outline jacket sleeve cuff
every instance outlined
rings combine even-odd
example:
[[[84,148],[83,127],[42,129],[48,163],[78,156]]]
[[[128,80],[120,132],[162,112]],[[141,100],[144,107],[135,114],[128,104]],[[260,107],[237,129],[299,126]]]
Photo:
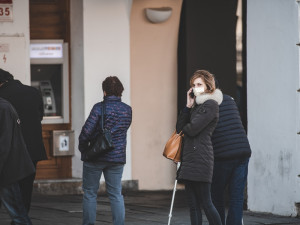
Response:
[[[182,112],[185,113],[189,113],[191,109],[191,108],[186,107],[184,108],[183,108]]]

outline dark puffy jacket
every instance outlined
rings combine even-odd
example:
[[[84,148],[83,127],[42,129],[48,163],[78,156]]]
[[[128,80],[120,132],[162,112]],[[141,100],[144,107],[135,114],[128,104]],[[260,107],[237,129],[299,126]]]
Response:
[[[35,169],[28,153],[26,147],[25,143],[23,139],[19,118],[15,110],[9,102],[1,98],[0,99],[0,125],[1,123],[0,132],[0,187],[2,187],[16,182],[34,173]]]
[[[111,151],[103,155],[98,157],[95,161],[100,162],[106,162],[126,164],[126,147],[127,131],[130,126],[132,119],[132,112],[131,107],[126,104],[122,102],[120,97],[113,96],[109,96],[103,98],[106,106],[106,114],[104,117],[105,128],[111,130],[113,143],[115,148]],[[86,160],[85,154],[85,150],[87,149],[88,142],[94,140],[100,132],[101,126],[101,107],[102,101],[94,105],[87,120],[82,128],[81,133],[79,137],[79,149],[81,153],[81,160],[84,161]]]
[[[42,96],[36,88],[22,84],[19,80],[11,80],[1,86],[0,89],[0,96],[8,101],[13,105],[17,112],[19,116],[21,121],[22,133],[29,153],[33,161],[38,161],[47,159],[47,157],[43,141],[41,120],[43,119],[43,105]]]
[[[251,151],[248,139],[244,128],[241,121],[238,109],[235,102],[233,98],[227,95],[223,95],[223,101],[219,108],[219,121],[213,133],[212,138],[215,160],[227,160],[247,158],[251,156]]]
[[[178,131],[182,130],[184,134],[182,155],[181,160],[181,164],[179,169],[177,173],[177,179],[180,181],[188,180],[191,181],[196,181],[207,182],[211,183],[212,179],[214,162],[213,149],[211,141],[211,136],[214,130],[218,120],[219,114],[219,107],[217,101],[216,102],[212,96],[212,99],[207,100],[202,104],[196,105],[192,108],[190,114],[186,109],[181,112],[178,118],[176,126],[176,130]],[[219,90],[219,94],[222,95],[222,94]]]

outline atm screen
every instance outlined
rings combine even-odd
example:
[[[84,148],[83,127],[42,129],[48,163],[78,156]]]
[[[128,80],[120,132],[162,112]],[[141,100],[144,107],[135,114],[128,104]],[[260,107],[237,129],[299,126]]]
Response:
[[[44,109],[44,116],[62,116],[62,64],[40,64],[42,65],[36,64],[31,64],[31,82],[32,86],[37,88],[41,93],[43,99]]]

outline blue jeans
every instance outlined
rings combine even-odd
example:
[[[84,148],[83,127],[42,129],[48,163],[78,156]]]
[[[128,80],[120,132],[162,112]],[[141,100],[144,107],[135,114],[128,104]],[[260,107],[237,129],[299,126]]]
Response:
[[[205,213],[208,220],[211,225],[221,225],[221,220],[219,215],[217,211],[212,202],[211,198],[210,187],[210,183],[203,182],[185,181],[185,188],[187,199],[190,209],[190,216],[191,224],[194,225],[202,225],[202,220],[201,205],[203,208]]]
[[[7,210],[12,220],[15,225],[32,225],[30,218],[28,216],[27,211],[24,205],[19,185],[18,183],[15,183],[8,186],[1,188],[0,189],[0,197],[1,201]]]
[[[220,215],[223,225],[242,225],[243,208],[244,194],[244,190],[247,179],[249,158],[245,159],[241,159],[226,161],[214,161],[214,171],[212,185],[211,189],[212,199],[214,204]],[[224,193],[224,192],[228,184],[229,196],[229,208],[225,224],[225,216]]]
[[[106,186],[107,193],[110,200],[113,222],[114,225],[123,225],[125,220],[125,210],[124,201],[122,193],[122,186],[121,182],[123,171],[124,165],[116,165],[108,164],[101,162],[84,162],[83,165],[83,221],[83,225],[93,225],[96,219],[97,201],[97,192],[99,188],[99,184],[102,172],[104,175]]]

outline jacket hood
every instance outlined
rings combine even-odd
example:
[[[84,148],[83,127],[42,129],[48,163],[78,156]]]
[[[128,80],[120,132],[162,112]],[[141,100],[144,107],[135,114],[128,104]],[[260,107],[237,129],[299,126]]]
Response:
[[[218,104],[219,106],[222,103],[223,99],[223,95],[220,89],[216,89],[213,93],[204,93],[198,96],[197,95],[195,100],[197,104],[203,104],[205,101],[210,100],[215,100]]]

